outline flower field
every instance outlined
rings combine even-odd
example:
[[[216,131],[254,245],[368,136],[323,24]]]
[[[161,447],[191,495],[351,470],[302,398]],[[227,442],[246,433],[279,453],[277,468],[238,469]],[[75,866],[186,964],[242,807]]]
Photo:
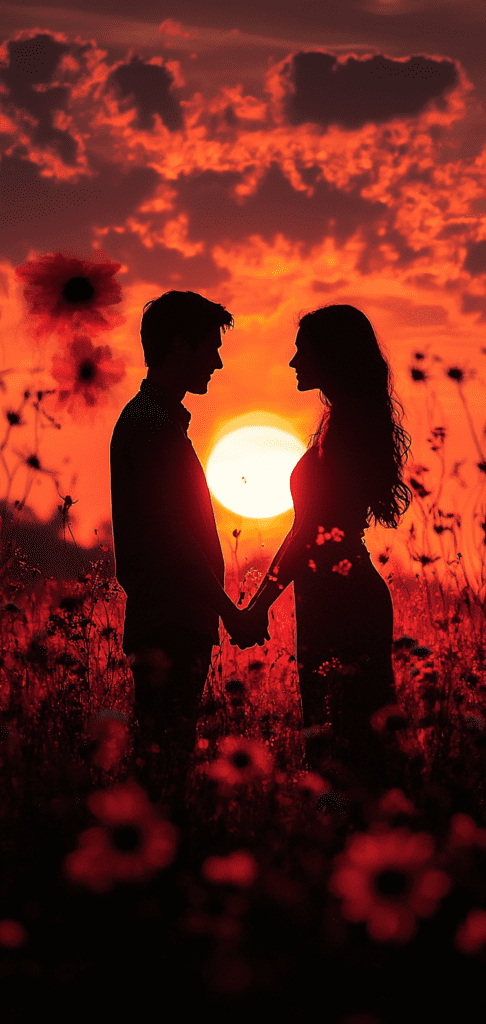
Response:
[[[202,701],[197,741],[186,791],[192,826],[184,835],[136,781],[133,763],[133,678],[121,648],[125,600],[112,571],[112,551],[103,543],[89,567],[67,579],[39,569],[20,547],[17,532],[27,501],[11,502],[7,452],[11,431],[23,427],[21,412],[9,409],[1,452],[8,485],[0,509],[0,640],[0,964],[2,1020],[14,1024],[46,1011],[50,1020],[119,1019],[205,1011],[220,1020],[246,1020],[253,1010],[291,1021],[316,1015],[334,1024],[394,1024],[411,1020],[481,1019],[486,1010],[483,978],[486,959],[486,711],[484,551],[486,513],[477,496],[479,587],[461,569],[460,527],[453,512],[439,511],[441,477],[436,494],[421,482],[421,466],[407,467],[406,479],[414,492],[414,511],[431,544],[418,547],[418,526],[405,537],[418,572],[410,577],[387,575],[396,613],[393,651],[397,704],[380,709],[371,724],[383,742],[394,783],[378,800],[355,785],[331,726],[316,736],[303,736],[294,641],[293,587],[289,587],[270,612],[270,643],[243,652],[231,645],[222,627]],[[241,570],[236,559],[227,570],[227,591],[244,607],[270,561],[257,557],[249,570]],[[322,746],[322,771],[309,771],[304,756],[308,741]],[[448,452],[444,434],[430,425],[436,453],[443,459]],[[418,387],[427,387],[427,375],[416,353],[412,376]],[[35,451],[26,462],[28,479],[43,469]],[[69,525],[70,495],[59,508],[64,526]],[[479,443],[478,477],[482,491],[485,467]],[[386,574],[389,548],[376,564]],[[459,369],[450,381],[462,388]]]

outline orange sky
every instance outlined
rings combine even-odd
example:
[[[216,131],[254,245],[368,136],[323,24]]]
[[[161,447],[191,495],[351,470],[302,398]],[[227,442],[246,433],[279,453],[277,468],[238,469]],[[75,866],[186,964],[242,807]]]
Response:
[[[66,356],[67,336],[34,337],[16,266],[58,251],[88,259],[96,253],[122,265],[116,277],[123,294],[113,329],[92,337],[92,346],[109,345],[113,362],[125,372],[90,412],[79,393],[68,410],[59,410],[56,395],[44,398],[44,409],[62,425],[58,431],[45,416],[25,407],[25,428],[11,431],[0,470],[2,497],[17,462],[36,450],[42,466],[57,473],[61,493],[74,497],[73,532],[79,545],[93,544],[93,531],[110,518],[109,443],[115,421],[146,375],[139,333],[143,304],[171,288],[195,290],[226,306],[235,317],[235,329],[223,336],[223,371],[214,374],[206,396],[185,396],[192,417],[189,434],[204,466],[216,433],[228,421],[260,409],[287,420],[305,444],[321,413],[317,392],[298,393],[288,362],[294,353],[295,315],[330,302],[354,304],[368,316],[392,368],[414,447],[408,460],[431,468],[423,479],[439,481],[440,463],[427,444],[431,425],[447,427],[446,474],[466,460],[446,485],[439,506],[470,517],[484,505],[479,447],[486,456],[483,428],[486,297],[485,81],[478,46],[484,35],[484,7],[460,5],[465,31],[457,38],[458,4],[432,7],[425,25],[421,4],[347,4],[319,36],[317,24],[278,23],[274,7],[267,29],[256,5],[252,24],[226,12],[226,23],[196,3],[181,5],[161,25],[151,4],[140,5],[140,22],[133,21],[133,6],[100,4],[87,17],[88,4],[37,8],[0,4],[7,30],[0,49],[0,136],[3,215],[0,249],[0,368],[6,370],[0,404],[3,413],[18,408],[24,388],[60,388],[52,373],[53,359]],[[231,530],[242,527],[239,550],[251,558],[258,532],[214,502],[224,553],[229,563]],[[37,473],[28,500],[37,515],[46,520],[59,501],[49,473]],[[405,557],[404,533],[371,528],[366,539],[372,555],[393,543],[397,559]],[[292,512],[260,528],[266,551],[273,552],[292,523]],[[459,389],[445,373],[453,365],[466,371],[464,391],[478,443],[474,440]],[[482,529],[469,529],[465,555],[475,567]],[[9,498],[23,497],[28,473],[23,465],[14,479]],[[428,388],[411,380],[410,369],[419,365],[433,375]],[[403,530],[420,517],[412,508],[403,520]]]

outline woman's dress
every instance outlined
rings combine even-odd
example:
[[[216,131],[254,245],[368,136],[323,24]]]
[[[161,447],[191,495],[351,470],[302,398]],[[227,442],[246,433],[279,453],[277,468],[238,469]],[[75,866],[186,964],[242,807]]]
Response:
[[[395,683],[392,663],[393,605],[389,588],[374,566],[364,542],[368,504],[366,500],[366,483],[356,460],[326,452],[325,446],[321,455],[317,446],[309,448],[294,468],[290,480],[295,516],[293,528],[278,563],[278,580],[285,586],[293,578],[295,598],[297,658],[304,728],[329,723],[332,727],[332,735],[348,753],[350,761],[362,765],[365,758],[380,757],[381,746],[370,723],[370,717],[379,707],[396,702]]]

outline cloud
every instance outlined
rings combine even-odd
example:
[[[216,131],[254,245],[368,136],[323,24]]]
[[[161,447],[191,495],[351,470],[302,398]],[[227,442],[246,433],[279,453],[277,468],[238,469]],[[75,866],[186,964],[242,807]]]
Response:
[[[439,60],[422,56],[393,59],[380,55],[358,59],[351,54],[340,59],[321,50],[294,54],[290,61],[283,62],[281,68],[285,115],[292,124],[315,123],[327,128],[332,124],[347,130],[359,129],[368,123],[383,124],[393,119],[417,116],[434,98],[440,110],[445,109],[444,94],[458,85],[457,70],[453,61],[448,59]]]
[[[464,264],[464,269],[474,276],[484,274],[486,274],[486,239],[467,245],[467,255]]]
[[[8,68],[0,68],[0,81],[8,91],[8,99],[4,105],[7,112],[15,109],[24,115],[32,127],[31,136],[32,143],[41,147],[50,146],[57,150],[64,163],[74,164],[76,156],[76,141],[67,129],[56,127],[53,123],[54,115],[67,110],[70,88],[53,82],[54,75],[64,55],[75,53],[79,56],[89,48],[89,44],[80,47],[59,42],[46,32],[27,39],[7,40]]]
[[[164,67],[154,63],[146,63],[135,55],[128,64],[120,64],[108,77],[107,88],[112,84],[124,99],[133,100],[137,111],[137,127],[149,130],[153,127],[153,114],[158,113],[166,127],[172,132],[181,128],[183,124],[182,112],[179,103],[170,91],[174,83],[174,76]],[[123,108],[127,109],[129,104],[124,103]]]

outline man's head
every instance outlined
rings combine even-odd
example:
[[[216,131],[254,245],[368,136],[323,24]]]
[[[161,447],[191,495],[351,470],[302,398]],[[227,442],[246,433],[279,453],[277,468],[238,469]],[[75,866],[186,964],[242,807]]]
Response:
[[[145,364],[149,369],[147,379],[173,390],[201,394],[206,393],[211,373],[223,366],[218,350],[221,345],[221,331],[234,326],[233,317],[222,305],[215,303],[194,292],[169,291],[145,305],[141,325],[141,337],[145,358]]]

